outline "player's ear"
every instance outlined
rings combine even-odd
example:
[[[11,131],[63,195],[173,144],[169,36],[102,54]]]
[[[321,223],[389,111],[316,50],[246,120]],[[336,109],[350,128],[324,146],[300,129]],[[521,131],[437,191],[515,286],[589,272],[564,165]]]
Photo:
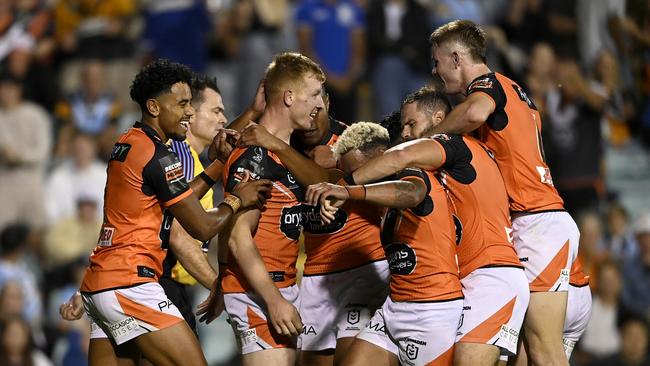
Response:
[[[440,110],[437,111],[432,114],[432,119],[433,125],[434,127],[441,123],[444,119],[446,115],[444,111]]]
[[[294,99],[294,95],[292,90],[285,90],[283,94],[283,100],[286,106],[289,107],[293,104]]]
[[[460,56],[457,51],[453,51],[451,57],[452,55],[452,60],[456,69],[457,68],[460,66]]]
[[[160,113],[160,107],[159,102],[155,99],[152,98],[147,100],[145,104],[146,106],[147,112],[154,117],[158,117]]]

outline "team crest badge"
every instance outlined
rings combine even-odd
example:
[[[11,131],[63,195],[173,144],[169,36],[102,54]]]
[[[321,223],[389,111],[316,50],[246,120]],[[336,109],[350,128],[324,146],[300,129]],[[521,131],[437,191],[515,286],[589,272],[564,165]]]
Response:
[[[419,352],[419,347],[413,344],[408,344],[406,348],[406,353],[407,357],[411,360],[416,360]]]
[[[352,325],[359,323],[360,319],[360,310],[356,309],[354,309],[348,311],[347,322]]]

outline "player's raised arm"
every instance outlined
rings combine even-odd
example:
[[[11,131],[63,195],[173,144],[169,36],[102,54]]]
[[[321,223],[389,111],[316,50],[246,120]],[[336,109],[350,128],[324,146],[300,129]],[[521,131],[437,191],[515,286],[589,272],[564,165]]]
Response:
[[[475,130],[485,123],[487,119],[495,110],[495,104],[493,99],[488,95],[484,93],[473,93],[468,96],[466,100],[456,106],[446,117],[441,123],[434,127],[430,132],[434,134],[439,133],[465,134]]]
[[[193,237],[199,240],[204,241],[210,239],[222,230],[227,222],[231,217],[240,207],[260,207],[264,204],[266,194],[271,188],[271,182],[267,180],[258,180],[256,181],[242,181],[235,186],[231,195],[216,208],[206,212],[197,199],[184,199],[172,205],[169,209],[187,232]]]

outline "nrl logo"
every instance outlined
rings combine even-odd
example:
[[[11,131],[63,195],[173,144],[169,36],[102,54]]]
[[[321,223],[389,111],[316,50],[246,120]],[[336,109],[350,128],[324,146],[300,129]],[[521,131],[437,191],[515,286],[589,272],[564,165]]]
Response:
[[[416,360],[419,352],[419,347],[413,344],[408,344],[406,347],[406,353],[407,357],[411,360]]]
[[[348,311],[347,320],[348,323],[352,325],[359,323],[360,319],[360,310],[356,309],[354,309]]]

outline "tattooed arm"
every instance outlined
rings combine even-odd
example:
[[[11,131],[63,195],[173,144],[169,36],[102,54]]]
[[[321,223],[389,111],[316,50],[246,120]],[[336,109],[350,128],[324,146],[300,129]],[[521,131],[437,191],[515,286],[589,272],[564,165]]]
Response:
[[[408,208],[415,207],[423,201],[426,196],[428,190],[426,184],[422,179],[415,177],[406,177],[401,180],[395,180],[372,184],[362,185],[341,186],[328,183],[321,183],[309,186],[306,197],[306,202],[311,205],[324,204],[327,199],[341,201],[349,200],[366,201],[381,206],[393,208]]]

